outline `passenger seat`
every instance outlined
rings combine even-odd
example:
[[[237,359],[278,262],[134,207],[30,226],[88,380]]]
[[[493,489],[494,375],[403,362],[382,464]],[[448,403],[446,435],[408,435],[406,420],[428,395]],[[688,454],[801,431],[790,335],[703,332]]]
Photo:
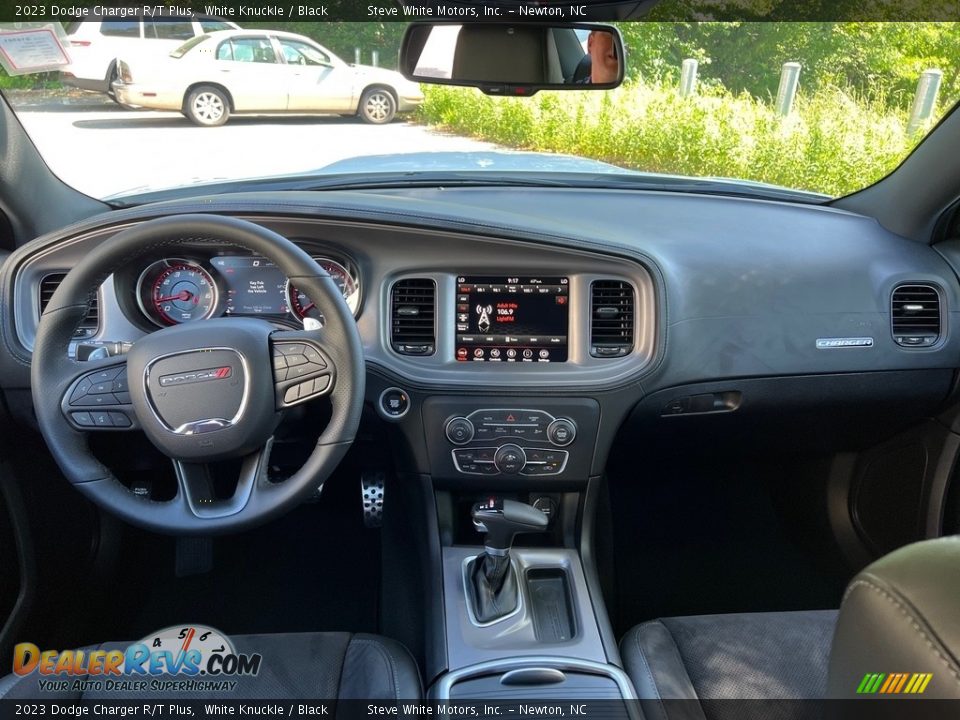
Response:
[[[960,699],[960,535],[908,545],[882,558],[859,573],[848,586],[840,610],[739,614],[667,618],[644,623],[630,630],[621,641],[621,656],[649,718],[719,718],[739,712],[736,704],[704,703],[711,700],[856,698],[868,694],[904,694],[941,699]],[[885,676],[865,686],[868,674]]]

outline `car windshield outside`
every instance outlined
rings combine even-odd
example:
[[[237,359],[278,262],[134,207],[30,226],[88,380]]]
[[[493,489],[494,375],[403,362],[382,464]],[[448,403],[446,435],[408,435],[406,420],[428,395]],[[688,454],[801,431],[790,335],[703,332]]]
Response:
[[[891,173],[960,97],[960,23],[800,22],[615,22],[626,47],[625,81],[616,89],[542,91],[529,98],[491,97],[474,88],[412,83],[395,71],[405,23],[353,22],[261,22],[239,26],[209,17],[168,25],[143,19],[70,23],[61,32],[71,62],[62,71],[0,76],[0,88],[51,169],[67,184],[100,199],[126,199],[157,191],[240,180],[289,177],[326,179],[370,173],[514,173],[602,179],[641,186],[681,178],[724,179],[756,192],[778,188],[804,192],[810,200],[846,195]],[[587,56],[587,33],[578,32],[575,39]]]

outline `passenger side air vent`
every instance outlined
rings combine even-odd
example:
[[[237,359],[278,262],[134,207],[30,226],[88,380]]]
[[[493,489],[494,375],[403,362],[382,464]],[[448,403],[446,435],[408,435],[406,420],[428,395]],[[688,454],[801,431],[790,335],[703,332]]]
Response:
[[[435,320],[436,285],[433,280],[422,278],[400,280],[393,285],[391,301],[391,343],[394,350],[400,354],[422,356],[434,354],[436,337]]]
[[[941,335],[941,321],[940,296],[936,288],[930,285],[904,284],[895,288],[892,294],[891,311],[892,334],[898,345],[909,347],[926,347],[935,344]]]
[[[99,294],[95,294],[91,303],[89,311],[74,334],[75,338],[88,338],[96,335],[99,328]],[[40,283],[39,292],[39,298],[40,314],[42,315],[53,295],[66,276],[66,273],[52,273],[43,277]]]
[[[621,281],[606,280],[593,282],[591,288],[591,341],[590,354],[595,357],[606,358],[625,356],[631,352],[634,346],[634,327],[635,307],[633,287],[629,283]]]

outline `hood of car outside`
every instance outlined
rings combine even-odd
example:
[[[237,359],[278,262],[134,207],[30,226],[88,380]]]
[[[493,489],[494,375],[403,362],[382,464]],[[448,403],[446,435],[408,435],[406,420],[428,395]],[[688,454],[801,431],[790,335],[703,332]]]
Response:
[[[457,172],[478,170],[485,171],[570,172],[589,173],[617,173],[634,174],[630,171],[599,161],[574,156],[548,153],[503,151],[441,151],[437,152],[421,152],[360,156],[334,162],[311,172],[334,173],[394,172]]]

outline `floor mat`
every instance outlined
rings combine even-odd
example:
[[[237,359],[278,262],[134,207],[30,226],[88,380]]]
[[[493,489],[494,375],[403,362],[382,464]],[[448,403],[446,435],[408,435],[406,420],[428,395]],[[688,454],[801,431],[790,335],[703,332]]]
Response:
[[[778,496],[786,487],[775,488],[774,477],[786,484],[784,459],[766,461],[735,457],[702,459],[674,456],[653,460],[647,458],[638,471],[636,463],[611,461],[609,476],[609,490],[612,510],[615,578],[611,612],[619,636],[638,622],[658,617],[717,613],[829,608],[837,607],[846,579],[820,549],[823,531],[813,520],[815,492],[787,498]]]
[[[380,533],[363,528],[357,476],[342,471],[328,481],[319,502],[302,506],[263,527],[238,535],[219,537],[214,540],[214,567],[210,573],[178,578],[175,574],[175,540],[130,529],[122,551],[119,575],[110,583],[108,612],[87,614],[85,631],[97,639],[135,639],[167,626],[185,623],[208,624],[228,634],[307,631],[375,632],[377,627],[380,567]]]

